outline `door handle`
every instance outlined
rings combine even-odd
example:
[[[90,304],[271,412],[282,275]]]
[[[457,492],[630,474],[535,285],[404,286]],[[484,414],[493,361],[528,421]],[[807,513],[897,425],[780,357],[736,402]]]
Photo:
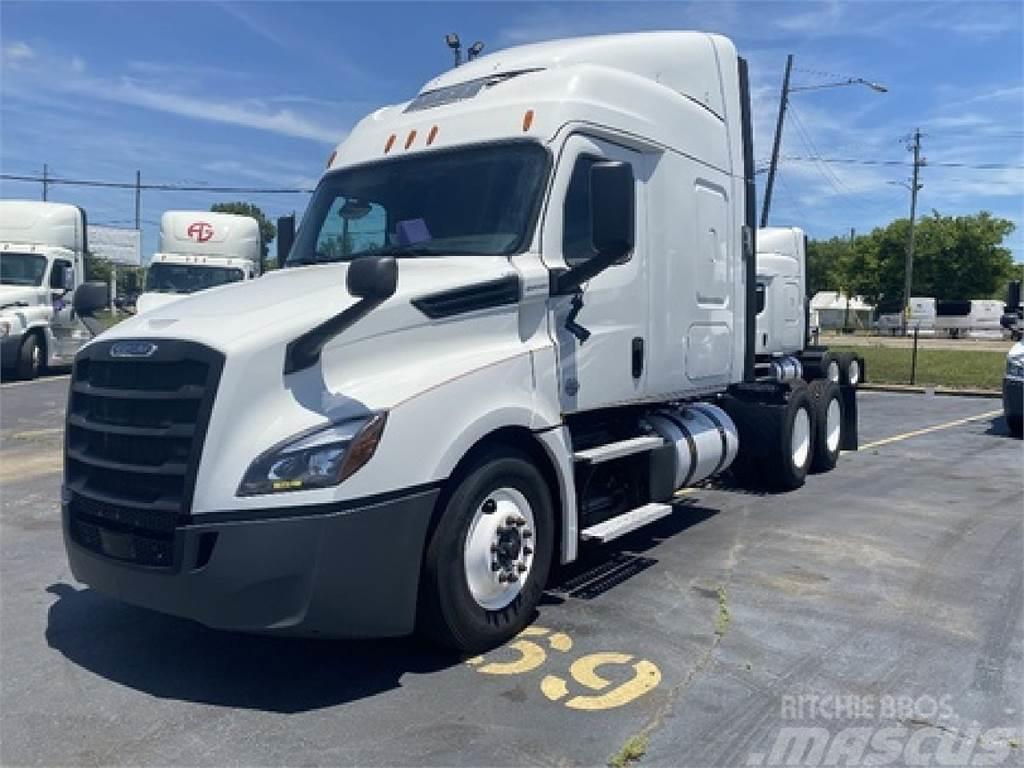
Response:
[[[632,377],[635,379],[641,378],[643,372],[644,358],[644,340],[640,337],[634,337],[632,341]]]

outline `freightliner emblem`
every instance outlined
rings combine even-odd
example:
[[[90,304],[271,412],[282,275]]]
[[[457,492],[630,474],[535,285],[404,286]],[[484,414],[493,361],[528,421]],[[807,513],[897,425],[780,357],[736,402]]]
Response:
[[[150,357],[157,351],[157,345],[151,342],[145,341],[123,341],[113,344],[110,348],[109,353],[111,357],[124,358],[133,358]]]

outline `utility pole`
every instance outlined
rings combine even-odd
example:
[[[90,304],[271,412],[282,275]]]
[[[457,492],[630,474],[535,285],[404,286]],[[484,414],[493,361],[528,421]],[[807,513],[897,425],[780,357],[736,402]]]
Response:
[[[141,174],[139,170],[136,171],[135,186],[135,229],[139,231],[141,220]]]
[[[47,202],[48,196],[48,165],[44,164],[43,170],[42,183],[42,200]]]
[[[849,320],[852,286],[848,284],[845,287],[846,297],[846,301],[844,317],[844,332],[848,332],[849,328]],[[850,258],[853,254],[855,241],[855,227],[850,227]]]
[[[768,218],[781,141],[785,112],[788,100],[790,76],[793,63],[793,54],[788,54],[787,59],[781,93],[776,127],[770,164],[765,188],[764,199],[760,223],[761,228],[767,227]]]
[[[902,328],[905,335],[909,318],[912,285],[913,263],[915,244],[915,225],[917,194],[923,185],[919,184],[919,169],[927,162],[920,154],[922,133],[918,127],[912,137],[912,150],[914,154],[913,173],[910,188],[911,193],[910,224],[908,240],[906,251],[903,314]]]

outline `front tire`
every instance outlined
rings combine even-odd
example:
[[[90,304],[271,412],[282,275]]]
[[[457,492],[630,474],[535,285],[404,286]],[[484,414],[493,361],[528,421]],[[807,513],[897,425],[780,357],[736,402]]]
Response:
[[[36,333],[26,333],[19,350],[16,371],[18,379],[31,380],[37,378],[42,366],[42,351]]]
[[[532,620],[548,577],[554,544],[554,516],[549,488],[539,470],[524,454],[510,449],[490,449],[459,476],[441,511],[440,519],[427,547],[421,583],[420,628],[439,644],[475,654],[495,647],[519,633]]]

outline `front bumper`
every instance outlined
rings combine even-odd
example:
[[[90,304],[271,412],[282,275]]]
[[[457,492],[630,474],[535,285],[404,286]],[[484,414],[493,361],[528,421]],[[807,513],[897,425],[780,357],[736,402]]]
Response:
[[[255,632],[346,637],[382,637],[408,634],[414,629],[419,577],[427,530],[439,488],[420,488],[383,500],[368,500],[359,506],[341,505],[307,511],[300,508],[265,510],[259,515],[215,514],[219,522],[196,522],[175,530],[175,569],[148,568],[120,561],[81,546],[70,534],[68,505],[63,508],[64,540],[74,577],[100,592],[132,604],[191,619],[214,628]]]
[[[23,336],[23,334],[13,334],[0,338],[0,365],[4,368],[14,367],[17,363]]]
[[[1013,419],[1020,420],[1024,414],[1024,380],[1007,377],[1003,378],[1003,404],[1004,412],[1008,420]]]

